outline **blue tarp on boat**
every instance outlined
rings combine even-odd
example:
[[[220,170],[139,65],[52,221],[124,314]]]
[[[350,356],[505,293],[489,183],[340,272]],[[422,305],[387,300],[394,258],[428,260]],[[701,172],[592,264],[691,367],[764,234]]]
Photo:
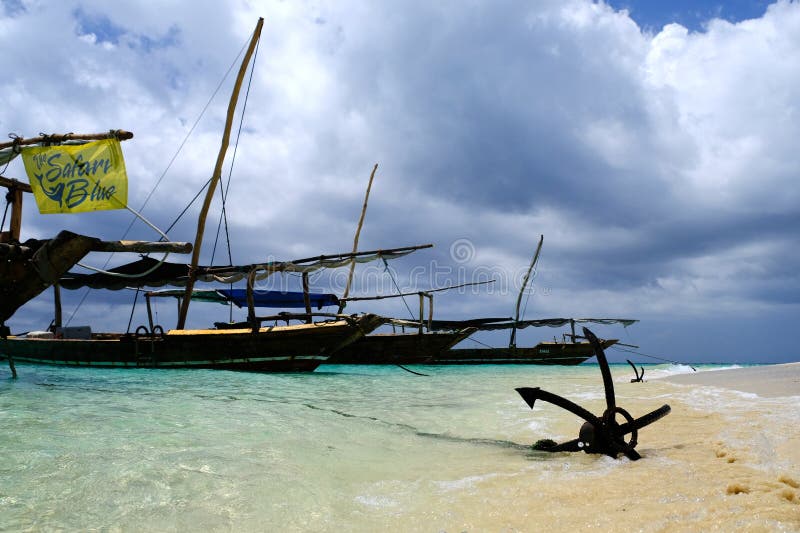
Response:
[[[288,308],[305,308],[304,294],[301,292],[263,291],[253,290],[254,300],[254,306],[259,307]],[[326,306],[339,306],[339,300],[336,295],[324,293],[309,293],[310,305],[319,309]],[[218,289],[216,292],[222,295],[239,307],[247,307],[247,293],[246,289]]]

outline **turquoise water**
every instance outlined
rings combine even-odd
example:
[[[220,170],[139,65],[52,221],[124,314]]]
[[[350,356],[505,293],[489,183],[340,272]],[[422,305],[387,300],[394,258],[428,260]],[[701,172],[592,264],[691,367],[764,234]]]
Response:
[[[516,366],[412,367],[430,375],[418,377],[393,366],[324,366],[310,374],[264,374],[195,370],[95,369],[18,365],[19,380],[9,380],[7,368],[0,369],[0,480],[0,530],[213,530],[368,531],[380,528],[403,531],[482,530],[487,526],[505,524],[505,512],[514,518],[507,527],[525,520],[507,509],[508,484],[530,474],[539,480],[563,476],[565,463],[570,473],[612,470],[624,462],[582,454],[559,454],[558,458],[530,450],[529,444],[542,436],[565,440],[575,437],[580,423],[553,406],[530,411],[513,388],[534,385],[565,396],[599,414],[603,408],[603,390],[598,366],[587,364],[575,367]],[[663,385],[640,387],[627,383],[633,373],[627,365],[613,365],[619,403],[639,416],[681,393]],[[649,367],[647,375],[675,371],[665,367]],[[475,498],[484,502],[477,511]]]

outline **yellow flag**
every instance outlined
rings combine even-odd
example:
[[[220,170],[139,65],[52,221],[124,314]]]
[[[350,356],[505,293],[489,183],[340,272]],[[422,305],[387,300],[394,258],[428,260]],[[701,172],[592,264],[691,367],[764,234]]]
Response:
[[[127,204],[127,178],[125,165],[119,141],[115,139],[106,139],[79,145],[44,146],[23,148],[22,153],[24,164],[40,213],[44,214],[59,213],[72,213],[125,208]]]

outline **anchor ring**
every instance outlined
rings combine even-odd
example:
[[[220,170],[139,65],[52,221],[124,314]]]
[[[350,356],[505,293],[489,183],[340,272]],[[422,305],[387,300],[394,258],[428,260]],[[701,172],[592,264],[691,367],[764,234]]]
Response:
[[[619,427],[615,419],[617,413],[621,414],[628,424],[631,429],[631,439],[625,444],[631,448],[635,448],[638,442],[638,431],[634,423],[634,419],[630,413],[623,408],[616,405],[613,409],[607,409],[603,415],[603,422],[605,426],[610,428],[614,434],[615,437],[619,437],[625,443],[624,435],[618,433]]]

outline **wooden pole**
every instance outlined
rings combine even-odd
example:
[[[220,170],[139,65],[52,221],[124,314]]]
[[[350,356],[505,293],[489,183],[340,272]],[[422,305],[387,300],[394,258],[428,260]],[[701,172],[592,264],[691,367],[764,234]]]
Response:
[[[182,303],[178,319],[177,329],[184,328],[196,276],[196,270],[199,260],[199,256],[203,240],[203,236],[206,219],[212,199],[221,176],[222,168],[230,137],[230,133],[240,89],[250,61],[260,36],[264,18],[259,18],[249,46],[246,52],[239,70],[228,107],[226,122],[220,149],[212,178],[209,184],[204,202],[199,216],[195,241],[186,287],[186,295]]]
[[[512,328],[509,345],[509,348],[516,348],[516,324],[519,320],[521,300],[528,283],[531,274],[537,262],[543,242],[543,236],[542,234],[530,266],[523,280],[522,286],[519,293],[516,304],[515,320]]]
[[[121,141],[128,140],[134,137],[133,133],[123,130],[112,130],[103,133],[85,134],[73,134],[75,133],[41,135],[37,137],[29,138],[25,139],[19,138],[13,141],[0,143],[0,150],[14,146],[20,146],[45,143],[54,143],[52,144],[62,143],[71,140],[99,140],[115,138]]]
[[[57,282],[53,284],[54,296],[54,327],[59,328],[63,326],[62,319],[62,306],[60,286]]]
[[[32,193],[32,189],[28,183],[25,183],[13,178],[9,178],[0,176],[0,186],[2,186],[11,189],[18,188],[22,190],[23,192]]]
[[[391,254],[403,252],[409,252],[423,249],[432,248],[434,244],[425,244],[419,245],[388,249],[381,249],[366,251],[334,254],[314,256],[301,259],[295,259],[288,262],[290,263],[299,264],[334,259],[343,259],[361,257],[368,255],[381,254]],[[263,270],[267,268],[262,268]]]
[[[11,189],[12,199],[12,209],[10,223],[10,238],[11,242],[19,242],[21,230],[22,215],[23,191],[18,188]]]
[[[377,162],[373,168],[370,176],[357,228],[354,239],[353,250],[351,251],[355,254],[358,250],[358,243],[366,212],[371,188],[378,165]],[[349,273],[347,282],[341,302],[337,314],[341,314],[344,308],[350,289],[354,273],[355,263],[356,265],[354,258],[350,265]]]
[[[304,302],[305,308],[307,315],[306,323],[312,323],[312,319],[311,315],[312,311],[310,300],[309,287],[309,279],[308,272],[302,272],[302,282]]]
[[[407,292],[387,295],[355,297],[348,297],[346,301],[355,301],[378,300],[408,296],[418,294],[418,290],[413,292]],[[494,283],[495,279],[486,281],[465,283],[457,285],[449,286],[433,289],[429,289],[425,291],[427,294],[470,286],[480,285]],[[511,320],[509,317],[503,320]]]
[[[254,285],[256,273],[257,272],[254,268],[249,274],[247,279],[246,296],[248,308],[248,320],[251,324],[253,332],[257,332],[260,326],[260,322],[256,319],[254,295]]]
[[[429,301],[428,324],[428,331],[431,331],[432,327],[433,315],[433,294],[427,293],[426,292],[426,297],[427,297]]]
[[[0,324],[0,337],[3,341],[3,345],[6,346],[5,355],[8,361],[10,370],[12,374],[12,379],[17,379],[17,374],[14,363],[12,355],[8,353],[7,344],[7,338],[10,334],[10,329],[4,324]]]
[[[186,254],[192,251],[192,247],[191,243],[185,242],[169,242],[135,241],[123,240],[121,241],[98,241],[92,245],[92,251],[103,252],[126,252],[149,253],[173,253]]]
[[[424,298],[425,296],[423,292],[419,292],[419,327],[418,332],[421,336],[423,334],[424,322]]]
[[[145,293],[146,303],[146,308],[148,317],[148,321],[149,327],[152,333],[154,328],[154,323],[152,310],[151,303],[151,297],[149,293]]]

